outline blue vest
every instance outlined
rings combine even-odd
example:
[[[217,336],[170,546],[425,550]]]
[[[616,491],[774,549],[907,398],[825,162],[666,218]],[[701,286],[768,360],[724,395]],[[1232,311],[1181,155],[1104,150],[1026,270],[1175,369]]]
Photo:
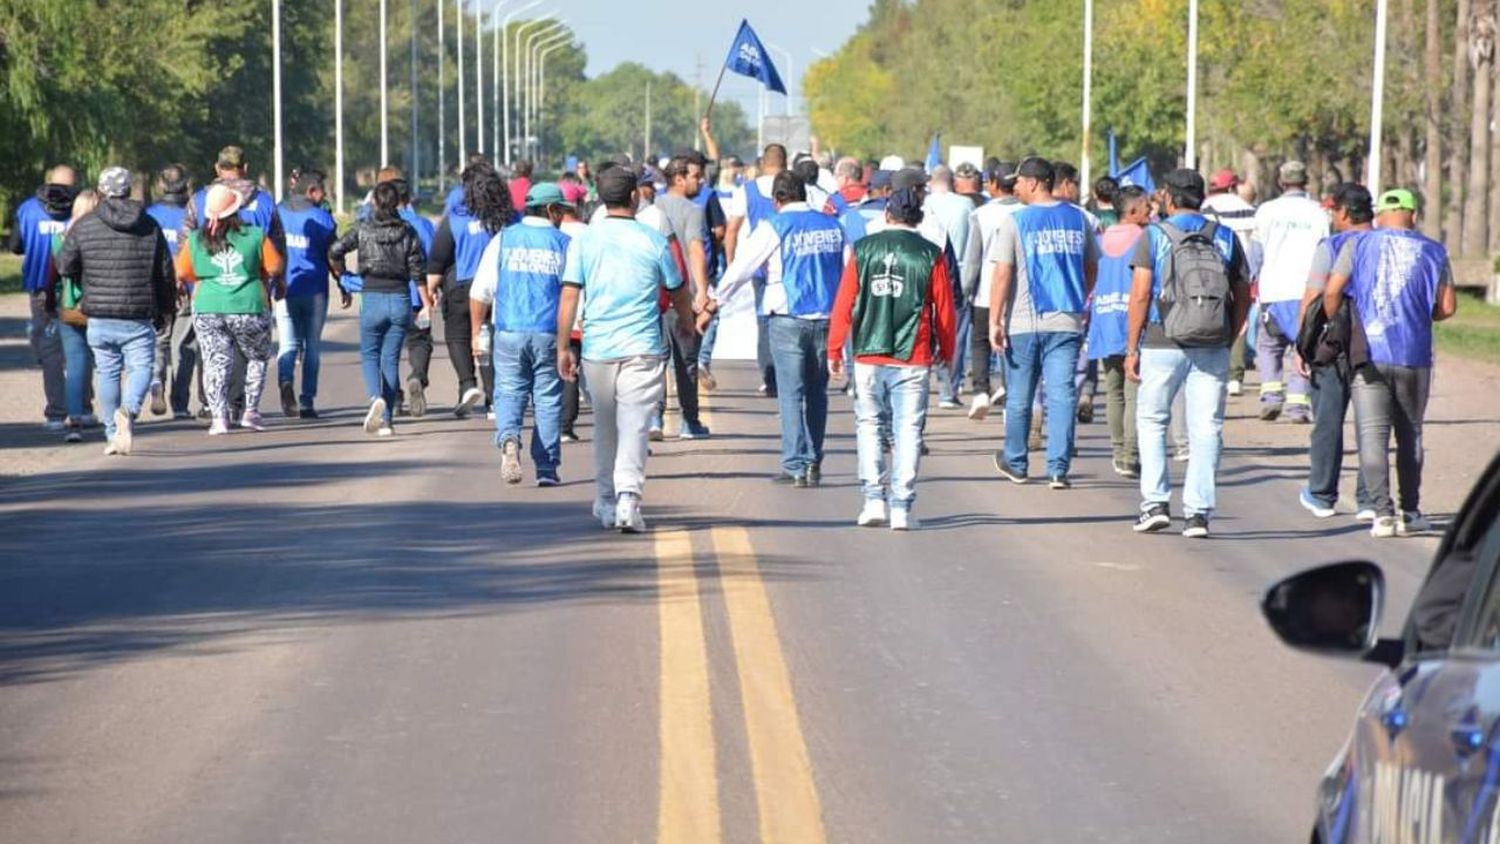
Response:
[[[837,221],[819,211],[809,209],[777,213],[768,220],[780,239],[782,267],[781,280],[786,292],[789,315],[796,316],[831,313],[843,270],[844,234]]]
[[[269,234],[272,220],[276,213],[276,208],[273,198],[265,192],[257,189],[253,197],[242,206],[237,215],[244,222],[254,225]],[[197,214],[197,222],[202,226],[207,191],[207,187],[197,190],[193,204]]]
[[[461,285],[471,283],[476,274],[484,251],[493,235],[486,230],[481,220],[472,216],[466,206],[461,203],[449,212],[448,220],[454,243],[455,282]]]
[[[444,206],[444,214],[450,214],[454,210],[460,207],[463,202],[463,188],[461,184],[457,184],[451,189],[445,199]]]
[[[1066,202],[1050,206],[1028,206],[1017,211],[1013,216],[1019,232],[1027,268],[1029,289],[1033,308],[1038,315],[1055,312],[1082,313],[1085,307],[1084,253],[1090,226],[1082,211]]]
[[[175,259],[178,253],[180,246],[178,235],[187,211],[184,206],[160,202],[150,205],[145,212],[156,221],[161,229],[170,251],[171,256]]]
[[[431,221],[419,214],[409,206],[401,208],[399,217],[409,223],[417,233],[423,254],[424,262],[430,253],[432,242],[435,236],[435,227]],[[418,288],[419,284],[425,283],[423,279],[414,279],[409,286],[409,293],[411,298],[413,310],[420,310],[422,306],[422,300]]]
[[[1087,341],[1088,355],[1091,361],[1125,354],[1127,347],[1128,321],[1128,305],[1133,279],[1132,259],[1140,238],[1146,235],[1143,228],[1130,245],[1117,256],[1101,255],[1092,302]]]
[[[57,219],[48,215],[43,204],[39,199],[32,197],[17,207],[16,225],[20,235],[23,253],[22,270],[23,286],[28,293],[44,290],[48,286],[52,256],[52,240],[54,235],[63,233],[66,229],[69,218]]]
[[[277,209],[286,240],[286,276],[288,297],[326,295],[328,291],[329,268],[327,255],[336,233],[336,224],[331,214],[321,207],[304,202],[294,207],[283,202]]]
[[[868,233],[867,228],[868,224],[864,215],[854,206],[846,206],[846,210],[838,216],[838,221],[844,232],[846,241],[851,245],[865,237]]]
[[[752,231],[760,221],[767,219],[776,214],[775,203],[771,198],[761,194],[757,184],[757,180],[747,180],[744,185],[746,204],[747,221]]]
[[[551,225],[542,226],[523,223],[507,227],[504,231],[498,257],[498,281],[494,304],[494,322],[496,331],[552,334],[556,332],[561,289],[561,278],[570,237]]]
[[[1447,252],[1441,244],[1417,232],[1397,229],[1373,229],[1354,242],[1354,261],[1348,289],[1368,343],[1370,361],[1374,363],[1410,367],[1431,367],[1433,360],[1433,315],[1439,284],[1448,261]]]
[[[840,217],[853,206],[838,192],[836,191],[829,195],[828,205],[834,210],[834,216]]]

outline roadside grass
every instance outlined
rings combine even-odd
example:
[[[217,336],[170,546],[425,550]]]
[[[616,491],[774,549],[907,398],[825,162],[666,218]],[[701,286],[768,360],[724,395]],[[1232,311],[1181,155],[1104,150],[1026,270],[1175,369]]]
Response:
[[[1479,293],[1468,291],[1460,291],[1458,310],[1454,317],[1435,326],[1435,343],[1440,353],[1493,363],[1500,364],[1500,306],[1486,304]]]

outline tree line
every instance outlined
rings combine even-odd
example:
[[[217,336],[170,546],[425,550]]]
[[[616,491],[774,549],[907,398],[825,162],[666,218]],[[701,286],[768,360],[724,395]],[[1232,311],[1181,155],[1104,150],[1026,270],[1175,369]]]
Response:
[[[47,165],[73,163],[89,177],[113,163],[148,172],[170,162],[185,163],[198,179],[210,179],[213,156],[226,143],[243,146],[255,172],[271,177],[273,154],[271,0],[5,0],[0,9],[0,209],[7,226],[17,203],[33,193]],[[693,88],[677,76],[628,62],[590,79],[584,75],[588,55],[577,43],[551,53],[546,64],[546,93],[539,143],[554,168],[570,153],[593,159],[645,153],[647,86],[651,91],[650,153],[654,156],[693,145],[697,130]],[[414,155],[422,181],[436,179],[438,155],[438,67],[442,61],[445,100],[444,145],[450,171],[458,160],[456,25],[460,11],[452,0],[389,0],[387,23],[388,128],[391,163],[410,169]],[[283,142],[285,168],[316,167],[334,176],[334,0],[290,0],[282,4]],[[344,106],[346,189],[355,190],[357,172],[380,165],[379,4],[376,0],[343,0]],[[466,150],[474,152],[478,135],[473,68],[478,5],[463,4]],[[749,153],[755,137],[737,103],[722,103],[715,111],[715,129],[725,149]],[[494,33],[487,13],[483,18],[486,152],[494,151],[492,84]],[[417,105],[417,142],[413,150],[411,124],[413,96]],[[440,8],[445,28],[443,52],[437,47]],[[411,33],[417,33],[413,89]]]
[[[1011,0],[874,0],[867,21],[830,57],[811,66],[803,83],[814,129],[826,145],[867,156],[896,151],[919,157],[935,130],[954,143],[984,144],[988,152],[1013,158],[1031,152],[1078,161],[1081,147],[1083,0],[1040,3]],[[1206,172],[1229,165],[1268,192],[1276,165],[1290,157],[1304,160],[1318,184],[1363,177],[1368,153],[1376,0],[1200,0],[1197,115],[1198,165]],[[1389,0],[1382,182],[1414,188],[1423,199],[1425,229],[1460,255],[1499,253],[1500,218],[1500,132],[1495,132],[1495,37],[1498,0]],[[1123,160],[1146,154],[1158,171],[1182,161],[1186,114],[1188,0],[1095,0],[1091,155],[1097,173],[1104,170],[1108,133],[1115,131]]]

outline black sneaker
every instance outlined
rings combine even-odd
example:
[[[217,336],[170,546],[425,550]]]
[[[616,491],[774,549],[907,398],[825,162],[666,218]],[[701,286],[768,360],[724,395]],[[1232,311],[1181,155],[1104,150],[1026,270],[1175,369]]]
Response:
[[[279,383],[279,395],[284,417],[293,419],[300,418],[300,414],[295,389],[293,382],[288,381]]]
[[[560,439],[561,443],[576,443],[580,441],[577,435],[572,430],[561,432]]]
[[[1187,538],[1205,538],[1209,536],[1209,520],[1207,516],[1202,514],[1196,514],[1188,517],[1182,535]]]
[[[1005,478],[1016,484],[1023,484],[1027,483],[1026,475],[1017,473],[1010,468],[1006,462],[1002,451],[996,451],[993,456],[993,464],[998,473]]]
[[[1140,533],[1154,533],[1169,527],[1171,523],[1170,511],[1168,505],[1161,503],[1156,503],[1148,506],[1142,510],[1137,521],[1134,526],[1134,531]]]
[[[806,475],[807,486],[812,487],[818,487],[821,483],[821,465],[818,463],[813,463],[808,468]]]
[[[1053,490],[1067,490],[1072,488],[1071,483],[1065,474],[1055,474],[1050,476],[1049,481],[1049,488]]]
[[[771,478],[771,483],[775,485],[784,486],[798,486],[806,483],[801,476],[784,471]]]
[[[313,406],[304,406],[299,408],[299,414],[300,418],[314,420],[319,418],[319,414]]]
[[[1092,402],[1088,400],[1082,400],[1078,406],[1076,418],[1078,423],[1083,424],[1091,424],[1094,420],[1095,415]]]

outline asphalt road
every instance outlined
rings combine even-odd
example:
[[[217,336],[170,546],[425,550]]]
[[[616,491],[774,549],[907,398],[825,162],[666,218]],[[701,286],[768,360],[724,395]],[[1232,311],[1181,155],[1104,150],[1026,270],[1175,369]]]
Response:
[[[778,456],[775,402],[754,396],[750,369],[722,365],[710,412],[713,440],[659,444],[649,466],[645,537],[604,533],[590,518],[589,439],[567,447],[562,488],[504,487],[486,422],[443,415],[454,388],[445,360],[434,361],[436,412],[382,441],[362,435],[354,320],[331,321],[322,419],[211,440],[193,423],[145,424],[130,459],[78,453],[48,473],[0,483],[0,839],[9,842],[750,842],[1258,842],[1307,840],[1316,786],[1376,669],[1292,654],[1259,621],[1257,596],[1272,579],[1318,561],[1359,557],[1385,563],[1393,585],[1387,627],[1397,627],[1435,542],[1370,540],[1350,517],[1316,523],[1296,505],[1297,474],[1231,444],[1222,467],[1221,510],[1212,541],[1132,534],[1135,488],[1109,473],[1106,426],[1084,426],[1073,491],[1001,482],[988,463],[1000,426],[945,413],[931,420],[917,508],[925,527],[908,535],[851,526],[859,504],[848,401],[835,396],[824,488],[792,491],[766,483]]]

